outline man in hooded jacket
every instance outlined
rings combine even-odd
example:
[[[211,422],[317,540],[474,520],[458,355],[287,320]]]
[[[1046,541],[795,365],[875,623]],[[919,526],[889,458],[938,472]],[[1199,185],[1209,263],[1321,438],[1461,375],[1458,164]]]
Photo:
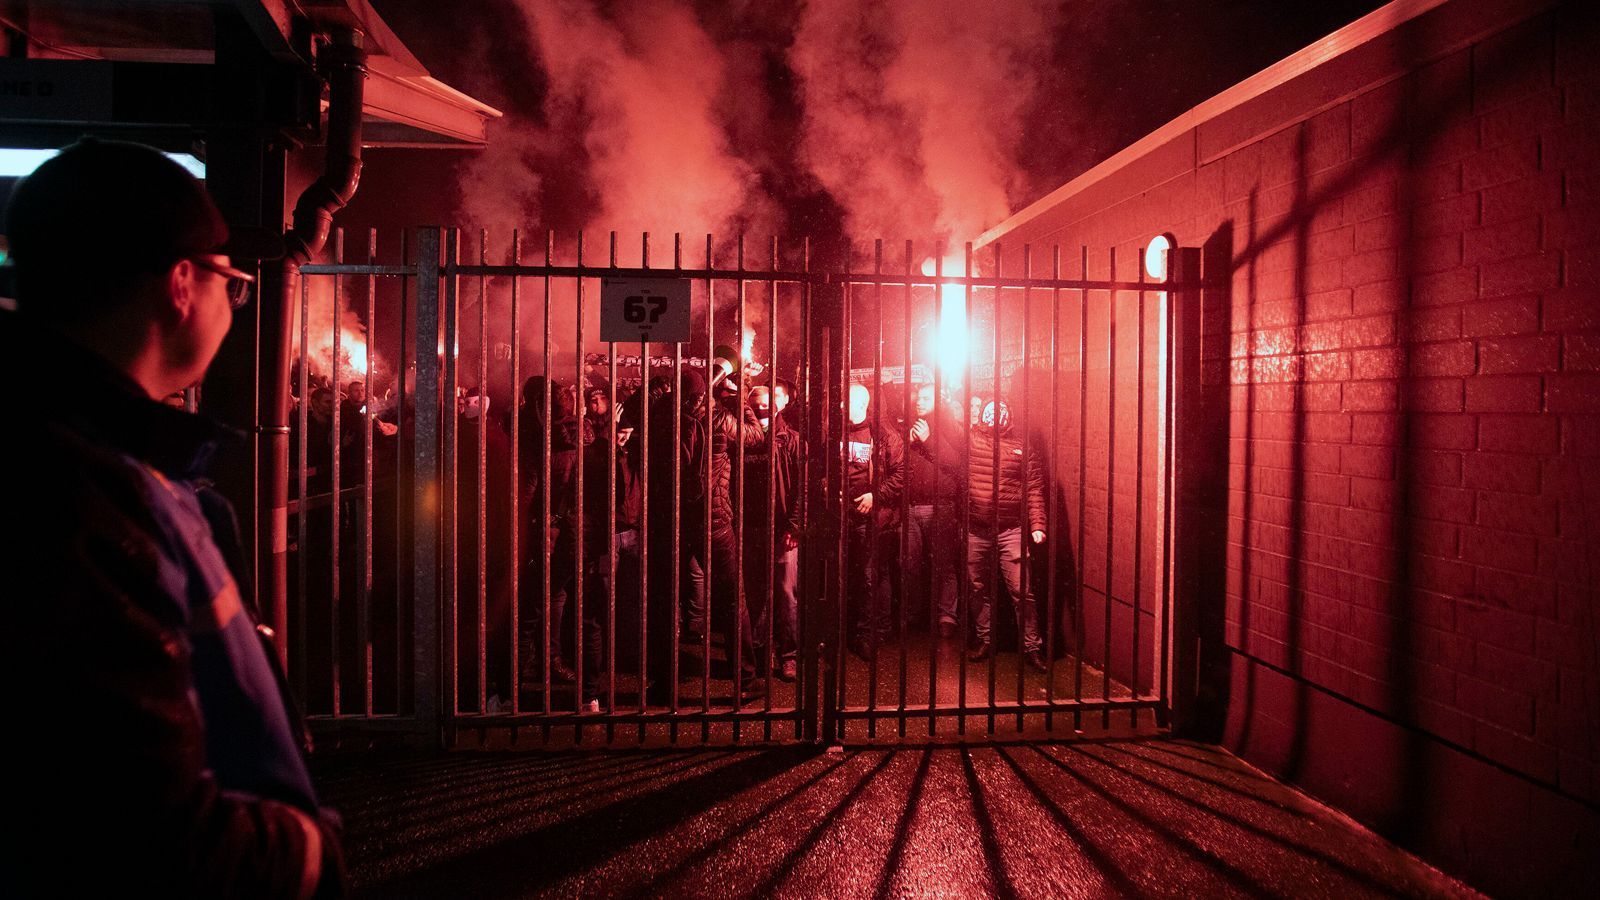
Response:
[[[1036,622],[1034,588],[1024,578],[1023,535],[1025,529],[1032,544],[1039,545],[1045,540],[1046,514],[1043,459],[1037,448],[1028,447],[1024,436],[1012,432],[1008,405],[998,400],[986,404],[977,423],[972,427],[967,457],[969,519],[967,541],[967,565],[975,622],[975,645],[968,659],[979,662],[993,656],[992,632],[995,555],[1019,624],[1024,661],[1032,670],[1045,671],[1040,633]]]

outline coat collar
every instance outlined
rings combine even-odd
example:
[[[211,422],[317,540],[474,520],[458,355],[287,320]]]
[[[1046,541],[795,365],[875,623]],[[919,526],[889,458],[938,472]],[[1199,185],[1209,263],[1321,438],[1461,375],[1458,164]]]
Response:
[[[169,478],[186,481],[205,475],[220,449],[241,441],[244,435],[204,416],[188,413],[150,399],[136,383],[92,352],[17,313],[0,313],[0,354],[6,374],[4,379],[7,405],[20,410],[35,421],[56,421],[153,467]]]

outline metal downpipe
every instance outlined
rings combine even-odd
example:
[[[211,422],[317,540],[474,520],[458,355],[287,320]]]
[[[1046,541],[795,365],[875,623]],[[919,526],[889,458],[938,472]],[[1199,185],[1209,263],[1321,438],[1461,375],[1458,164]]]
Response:
[[[261,533],[270,540],[263,576],[263,591],[279,657],[286,660],[288,632],[288,520],[292,339],[299,268],[320,252],[331,232],[333,215],[350,201],[357,189],[361,170],[362,113],[366,73],[366,55],[359,32],[347,30],[333,35],[331,42],[323,47],[318,61],[329,83],[328,120],[324,171],[300,196],[293,211],[291,228],[283,235],[287,252],[282,262],[276,327],[262,351],[271,363],[265,386],[263,431],[267,493],[262,509]]]

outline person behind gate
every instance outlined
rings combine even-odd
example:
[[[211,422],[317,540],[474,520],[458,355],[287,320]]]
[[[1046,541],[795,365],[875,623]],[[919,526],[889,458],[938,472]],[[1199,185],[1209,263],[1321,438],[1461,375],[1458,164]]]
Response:
[[[847,597],[857,605],[856,628],[848,648],[860,658],[871,659],[890,634],[888,598],[875,589],[881,561],[878,533],[893,527],[905,478],[902,441],[891,428],[879,428],[871,414],[872,393],[865,384],[851,383],[848,394],[848,417],[842,449],[846,463],[845,480]]]
[[[760,604],[756,626],[756,640],[763,643],[770,631],[773,646],[765,647],[760,659],[780,680],[793,681],[797,674],[799,542],[802,529],[799,506],[804,448],[803,438],[781,416],[789,391],[782,383],[773,390],[761,384],[750,389],[750,407],[770,437],[766,444],[745,456],[745,539],[747,595]],[[772,531],[767,531],[769,462],[772,470]]]
[[[905,451],[905,474],[908,519],[904,522],[906,559],[902,564],[886,566],[886,580],[901,604],[902,617],[910,618],[930,612],[930,628],[943,640],[957,636],[957,602],[955,561],[958,557],[956,514],[962,475],[959,445],[952,445],[950,436],[959,434],[956,424],[940,414],[933,384],[911,385],[894,433],[910,432]],[[889,558],[898,555],[902,544],[897,533],[890,536]]]
[[[979,420],[972,428],[967,452],[969,520],[967,539],[967,568],[975,619],[975,643],[968,659],[981,662],[993,656],[994,556],[999,555],[999,567],[1016,614],[1025,665],[1037,671],[1047,671],[1035,612],[1034,587],[1025,577],[1023,561],[1023,528],[1035,546],[1045,541],[1046,513],[1043,458],[1038,449],[1025,446],[1026,436],[1012,432],[1009,408],[1003,401],[992,400],[983,407]]]

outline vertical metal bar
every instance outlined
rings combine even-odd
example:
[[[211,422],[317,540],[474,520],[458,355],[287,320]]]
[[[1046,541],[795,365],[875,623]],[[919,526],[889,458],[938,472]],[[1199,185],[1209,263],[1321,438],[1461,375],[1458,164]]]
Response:
[[[836,468],[841,455],[831,447],[836,438],[840,412],[836,395],[833,326],[824,326],[819,333],[818,403],[807,408],[817,441],[814,450],[822,469],[818,478],[817,510],[833,530],[824,532],[830,546],[807,546],[807,563],[818,560],[818,581],[822,586],[817,595],[821,608],[813,624],[816,640],[807,642],[814,652],[808,662],[820,684],[816,693],[820,739],[837,743],[841,730],[838,724],[841,706],[836,702],[839,674],[833,659],[824,657],[825,652],[837,652],[837,646],[829,644],[837,634],[838,609],[842,595],[842,530],[838,517],[842,509]]]
[[[291,641],[294,676],[299,695],[308,698],[307,647],[309,635],[308,553],[309,535],[308,475],[309,463],[309,445],[308,432],[311,401],[309,382],[309,275],[297,274],[300,281],[300,314],[298,398],[298,457],[297,478],[298,494],[296,557],[296,580],[298,597],[294,617],[296,638]]]
[[[578,230],[576,245],[576,263],[579,273],[575,281],[576,312],[575,316],[574,372],[575,378],[573,399],[576,430],[573,478],[572,523],[574,564],[571,603],[573,611],[574,654],[574,707],[579,723],[575,728],[575,739],[581,743],[583,734],[582,716],[587,710],[583,689],[585,673],[584,646],[584,588],[586,580],[584,552],[584,477],[585,447],[583,439],[584,343],[584,318],[585,280],[583,276],[585,240],[584,231]]]
[[[810,578],[802,582],[797,579],[797,590],[804,592],[797,600],[796,635],[798,666],[796,686],[797,696],[796,706],[801,709],[801,724],[796,737],[809,741],[816,740],[816,668],[818,663],[815,643],[810,640],[808,628],[811,618],[809,607],[813,597],[806,589],[811,583]],[[810,389],[812,342],[812,284],[809,276],[810,240],[807,236],[802,241],[802,272],[806,275],[802,290],[802,352],[799,389],[802,401],[798,408],[809,418],[812,414]],[[804,564],[799,566],[799,572],[808,572],[815,550],[809,539],[816,534],[810,519],[811,475],[811,451],[804,448],[801,456],[800,520],[803,524],[800,553]],[[820,441],[820,433],[807,428],[801,432],[812,441]]]
[[[882,317],[882,239],[878,238],[874,245],[873,315],[874,332],[872,349],[873,385],[871,402],[872,422],[872,454],[869,458],[869,472],[877,455],[877,440],[882,431],[882,346],[883,340]],[[881,563],[880,535],[876,505],[883,492],[878,485],[868,483],[874,490],[874,508],[869,512],[867,562],[873,586],[872,596],[865,599],[869,610],[876,608],[881,592],[879,578],[883,573]],[[873,634],[868,663],[869,674],[868,725],[869,738],[876,738],[878,719],[878,676],[879,672],[878,635]]]
[[[1142,287],[1145,280],[1145,268],[1142,262],[1136,266],[1141,287],[1136,296],[1137,322],[1133,364],[1135,376],[1135,452],[1133,540],[1133,582],[1131,602],[1132,615],[1130,669],[1130,695],[1133,700],[1138,700],[1140,695],[1139,659],[1141,625],[1143,545],[1144,421],[1144,386],[1145,292]],[[1133,705],[1130,709],[1130,726],[1138,727],[1138,707]]]
[[[552,646],[551,599],[551,542],[550,538],[552,453],[552,375],[551,306],[553,301],[552,280],[548,272],[553,256],[554,232],[547,230],[544,257],[546,273],[543,279],[543,358],[541,404],[540,490],[538,494],[540,544],[537,557],[540,561],[542,613],[541,617],[543,712],[547,718],[552,712],[552,656],[556,648]],[[548,740],[548,726],[544,734]]]
[[[641,449],[645,463],[641,466],[642,490],[641,510],[643,526],[647,529],[649,517],[650,423],[648,415],[641,420]],[[648,671],[648,648],[646,623],[648,619],[648,577],[641,578],[640,609],[639,656],[642,674]],[[647,399],[650,376],[649,345],[647,341],[640,341],[640,365],[641,379],[640,390],[646,391]],[[650,235],[647,231],[641,233],[641,268],[649,268]],[[647,709],[646,691],[642,689],[647,679],[641,674],[640,711],[644,713]],[[641,720],[637,734],[639,742],[644,743],[647,731],[645,723]],[[641,544],[641,561],[648,566],[648,549]],[[670,690],[675,694],[677,686],[673,685]],[[675,647],[671,652],[676,653]]]
[[[365,369],[363,373],[362,437],[363,445],[363,483],[360,533],[357,607],[357,633],[362,655],[363,714],[368,717],[374,716],[374,683],[371,617],[371,590],[373,579],[373,543],[372,539],[374,474],[373,461],[373,421],[376,409],[371,376],[375,355],[376,333],[375,306],[376,276],[369,273],[366,280],[366,308]],[[369,228],[367,268],[372,269],[376,264],[377,228]]]
[[[1078,432],[1079,444],[1077,478],[1078,507],[1077,512],[1078,535],[1075,565],[1075,607],[1073,611],[1074,659],[1074,703],[1082,704],[1084,607],[1087,552],[1086,544],[1087,438],[1087,388],[1088,374],[1087,363],[1088,289],[1080,289],[1078,293],[1080,304],[1080,326],[1078,334],[1079,398]],[[1080,272],[1084,281],[1088,279],[1088,259],[1086,246],[1080,246]],[[1074,709],[1074,728],[1079,732],[1082,727],[1082,713],[1080,705]]]
[[[1160,643],[1160,672],[1159,687],[1161,704],[1159,708],[1164,715],[1170,712],[1172,699],[1169,684],[1171,659],[1173,652],[1172,618],[1175,593],[1172,577],[1174,480],[1175,414],[1174,373],[1176,361],[1175,355],[1173,294],[1169,289],[1158,293],[1162,325],[1161,358],[1163,367],[1162,380],[1162,475],[1161,564],[1162,617]],[[1169,249],[1163,270],[1168,281],[1172,280],[1175,254]]]
[[[911,566],[908,558],[910,518],[911,450],[910,435],[916,404],[912,375],[914,354],[911,336],[912,299],[911,290],[912,242],[906,240],[901,307],[902,329],[902,403],[901,414],[903,427],[904,487],[901,494],[901,522],[899,556],[901,593],[899,620],[899,680],[898,735],[905,738],[907,725],[908,657],[907,614],[911,593],[909,589]],[[937,648],[930,639],[930,647],[936,655]],[[923,535],[923,549],[927,550],[927,539]],[[918,572],[924,571],[926,566],[918,566]],[[930,617],[930,629],[935,620]],[[930,589],[930,598],[936,593]]]
[[[521,677],[520,640],[520,582],[521,568],[527,554],[521,543],[521,489],[520,455],[522,395],[520,325],[520,274],[511,277],[510,302],[510,337],[511,357],[509,487],[514,492],[508,531],[511,550],[511,562],[508,574],[509,612],[509,663],[511,703],[512,714],[520,713]],[[511,259],[513,267],[520,267],[520,229],[513,229]]]
[[[614,715],[616,711],[615,699],[617,674],[616,667],[616,585],[618,553],[616,518],[618,465],[618,447],[617,438],[619,414],[617,392],[617,351],[615,342],[608,342],[608,405],[609,423],[607,459],[608,468],[607,485],[606,539],[607,553],[607,634],[606,638],[607,678],[607,693],[605,710],[608,715]],[[617,232],[609,231],[608,246],[608,267],[614,270],[617,266]],[[608,744],[615,738],[614,726],[608,722],[607,731]],[[641,695],[646,673],[640,671]],[[648,392],[641,395],[641,403],[648,398]]]
[[[397,518],[394,547],[396,592],[392,599],[395,626],[393,652],[396,712],[404,712],[405,681],[407,670],[406,642],[401,636],[413,626],[416,598],[411,592],[411,569],[414,563],[408,541],[416,526],[406,502],[407,495],[416,489],[416,475],[412,459],[408,454],[404,434],[415,434],[415,411],[408,420],[406,411],[408,394],[405,374],[408,370],[408,350],[410,365],[415,365],[414,330],[407,327],[410,310],[410,277],[402,276],[399,283],[398,334],[397,346],[395,423],[397,428],[395,446],[395,514]],[[401,266],[411,266],[411,229],[401,230]],[[420,283],[425,267],[419,262],[413,273]],[[435,241],[435,266],[438,246]]]
[[[704,542],[700,599],[704,616],[702,623],[702,712],[710,712],[711,584],[711,565],[713,464],[710,431],[714,399],[711,379],[715,345],[715,284],[710,273],[714,267],[712,234],[706,234],[706,268],[708,273],[706,281],[707,310],[706,393],[703,410],[705,427],[704,470],[698,477],[704,478],[703,503],[703,532]],[[702,742],[709,740],[709,721],[703,719],[701,733]]]
[[[966,242],[964,254],[964,271],[966,278],[963,288],[964,337],[970,348],[963,351],[963,404],[961,415],[964,423],[963,434],[965,449],[963,456],[963,477],[970,479],[972,444],[973,351],[971,346],[972,321],[971,244]],[[968,635],[973,627],[972,616],[973,586],[971,582],[970,548],[972,503],[968,489],[968,502],[963,503],[961,540],[962,549],[958,556],[961,561],[964,576],[959,583],[965,587],[962,597],[962,635]],[[965,651],[959,653],[958,709],[965,710],[967,705],[968,661]],[[958,718],[958,734],[964,738],[967,728],[967,716],[963,713]]]
[[[452,721],[460,714],[459,681],[459,533],[459,480],[458,476],[459,414],[457,407],[459,335],[458,275],[454,273],[459,262],[459,229],[453,228],[446,233],[446,257],[448,267],[445,282],[443,321],[445,331],[443,417],[444,454],[445,586],[446,612],[445,616],[448,712]]]
[[[427,228],[418,230],[418,274],[414,360],[416,372],[412,451],[411,548],[412,640],[412,709],[420,728],[426,729],[434,742],[438,740],[441,708],[439,702],[439,561],[441,478],[439,467],[440,359],[437,351],[440,328],[441,228]]]
[[[853,339],[853,305],[854,283],[847,281],[844,286],[842,318],[839,343],[840,347],[839,394],[841,406],[838,432],[840,535],[839,557],[840,562],[839,613],[837,617],[836,668],[838,673],[836,709],[844,710],[847,697],[848,677],[847,624],[851,602],[850,589],[852,585],[850,574],[852,511],[849,493],[849,460],[848,433],[850,428],[848,407]],[[841,717],[839,724],[839,738],[843,738],[847,722]],[[846,250],[846,260],[850,259],[853,247]]]
[[[330,385],[332,389],[329,516],[330,525],[329,548],[329,632],[331,712],[336,717],[342,713],[342,671],[340,622],[341,586],[341,520],[342,418],[343,396],[340,385],[342,345],[342,278],[336,274],[332,280],[331,308],[332,346],[330,365]],[[333,254],[335,264],[343,263],[343,228],[335,228],[333,235]]]
[[[1002,573],[1002,555],[999,548],[999,514],[1001,453],[1000,410],[1002,387],[1001,324],[1001,289],[997,285],[993,290],[993,367],[991,375],[991,403],[995,411],[991,429],[992,445],[992,463],[991,546],[992,566],[990,588],[987,596],[990,612],[990,640],[994,643]],[[997,704],[997,654],[992,645],[987,668],[987,733],[993,735],[995,728],[995,711]],[[994,244],[994,261],[997,278],[1002,276],[1003,252],[999,243]],[[1013,618],[1020,622],[1020,615],[1015,614],[1020,607],[1017,598],[1013,598]],[[1017,663],[1019,667],[1023,664],[1021,649],[1019,646]]]
[[[1105,599],[1102,684],[1102,700],[1109,701],[1112,672],[1112,619],[1114,611],[1112,597],[1114,589],[1114,519],[1116,398],[1116,321],[1117,291],[1111,288],[1108,292],[1107,353],[1108,366],[1107,385],[1107,439],[1106,474]],[[1116,282],[1116,254],[1113,246],[1109,252],[1109,281]],[[1102,727],[1110,727],[1110,709],[1106,706],[1102,711]]]
[[[735,489],[733,500],[735,555],[734,563],[735,585],[735,605],[732,611],[731,627],[724,639],[728,644],[728,654],[733,660],[733,707],[740,710],[743,705],[743,628],[746,616],[746,601],[743,535],[745,524],[744,444],[742,428],[746,386],[743,374],[742,352],[739,359],[734,361],[738,375],[734,414],[741,427],[730,456],[730,480]],[[737,237],[737,266],[739,273],[736,296],[736,311],[738,348],[742,351],[746,326],[745,295],[745,235],[741,232]],[[734,742],[739,743],[742,724],[736,718],[733,724]]]
[[[765,638],[765,668],[767,675],[767,688],[764,705],[765,717],[763,739],[770,742],[772,738],[773,678],[775,659],[774,631],[776,618],[775,591],[776,558],[777,554],[775,497],[776,449],[774,436],[777,426],[776,396],[778,364],[778,283],[776,279],[780,258],[778,237],[771,238],[768,309],[767,317],[769,349],[767,373],[768,418],[767,435],[767,458],[765,544],[767,550],[763,582],[767,626]]]
[[[1031,245],[1023,244],[1023,314],[1021,380],[1017,427],[1021,435],[1023,484],[1023,501],[1020,541],[1020,592],[1023,597],[1031,597],[1030,570],[1032,533],[1032,525],[1029,496],[1030,468],[1037,464],[1032,453],[1032,434],[1029,427],[1031,348]],[[1024,638],[1028,625],[1037,625],[1037,602],[1029,604],[1028,616],[1035,620],[1024,624],[1019,602],[1015,604],[1019,629],[1018,639],[1021,644],[1017,670],[1017,706],[1016,727],[1020,733],[1024,726],[1023,712],[1027,650]]]
[[[672,476],[672,507],[670,511],[671,533],[670,573],[671,621],[672,639],[670,653],[670,694],[669,709],[672,717],[668,740],[675,744],[678,736],[677,714],[679,710],[678,685],[681,673],[680,648],[681,639],[682,565],[681,549],[682,509],[682,467],[681,463],[682,433],[682,342],[674,342],[673,382],[671,398],[673,455]],[[673,269],[680,272],[682,267],[682,233],[674,233]],[[641,383],[640,390],[646,391],[644,398],[648,401],[648,384]],[[644,407],[648,416],[648,402]]]
[[[1059,522],[1056,481],[1060,454],[1060,409],[1058,347],[1060,324],[1060,288],[1052,286],[1051,293],[1052,327],[1047,358],[1050,362],[1051,427],[1046,470],[1047,553],[1046,620],[1047,683],[1046,692],[1046,732],[1053,732],[1056,682],[1056,633],[1058,628],[1057,607],[1057,567],[1059,563]],[[1061,281],[1061,258],[1059,245],[1054,245],[1052,251],[1052,282]]]
[[[487,411],[490,400],[488,393],[488,344],[486,276],[480,275],[478,279],[478,387],[480,398],[478,421],[476,472],[477,499],[475,531],[477,556],[476,642],[478,702],[477,709],[480,713],[488,712],[487,657],[488,653],[487,636],[488,533],[487,526]],[[480,229],[479,265],[487,265],[486,230]]]
[[[935,405],[931,427],[942,430],[946,427],[953,429],[956,423],[952,418],[943,426],[940,421],[941,417],[948,419],[948,406],[944,395],[942,330],[943,326],[942,301],[942,287],[939,283],[945,249],[944,245],[936,245],[935,266],[935,280],[932,290],[930,319],[934,345],[930,353]],[[936,736],[938,728],[938,660],[942,647],[935,630],[930,638],[929,697],[928,722],[929,738]],[[966,537],[964,533],[960,537],[961,551],[952,562],[952,570],[955,574],[955,587],[959,597],[966,577],[965,546]],[[966,636],[963,632],[957,635],[957,656],[964,656]],[[930,606],[936,606],[938,590],[937,585],[930,592]],[[930,629],[937,628],[937,608],[930,615]],[[936,548],[935,552],[955,553],[955,547],[948,546],[943,548]],[[944,529],[954,530],[954,523],[942,523]],[[964,485],[968,475],[963,468],[960,474]],[[943,434],[946,443],[953,439],[953,435]],[[934,533],[948,535],[950,530],[941,530]],[[965,495],[964,489],[957,496]]]

